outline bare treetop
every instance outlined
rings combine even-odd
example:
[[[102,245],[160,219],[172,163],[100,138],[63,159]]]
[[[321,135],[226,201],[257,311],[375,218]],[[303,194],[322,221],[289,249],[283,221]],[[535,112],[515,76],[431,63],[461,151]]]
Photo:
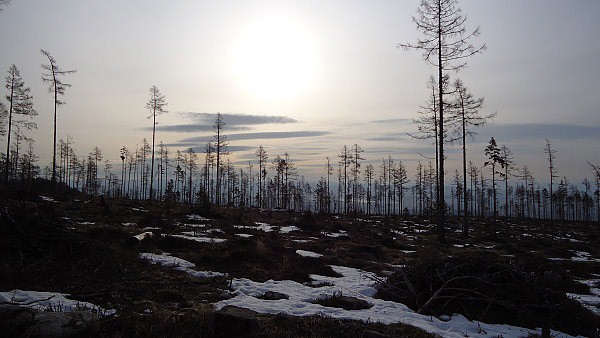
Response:
[[[67,102],[58,100],[58,95],[64,95],[66,87],[71,87],[71,84],[64,82],[61,78],[62,76],[72,74],[78,70],[63,70],[56,64],[56,60],[51,56],[49,52],[41,49],[41,53],[48,58],[49,64],[42,64],[42,68],[44,71],[42,74],[42,80],[49,85],[48,89],[50,93],[55,93],[55,101],[57,105],[61,105]]]
[[[423,33],[423,37],[419,39],[416,43],[401,43],[397,46],[407,49],[415,49],[423,51],[423,57],[427,62],[436,67],[440,66],[445,70],[458,70],[466,66],[464,59],[481,52],[487,48],[485,44],[478,46],[473,45],[470,40],[480,34],[479,27],[472,31],[468,32],[465,25],[467,17],[463,15],[461,10],[457,5],[457,0],[422,0],[421,5],[417,10],[417,16],[412,17],[413,21],[416,25],[418,30]]]

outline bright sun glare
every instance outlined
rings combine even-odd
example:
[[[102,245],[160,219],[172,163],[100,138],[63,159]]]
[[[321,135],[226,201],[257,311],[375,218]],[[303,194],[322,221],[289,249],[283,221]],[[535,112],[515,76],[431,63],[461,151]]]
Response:
[[[307,29],[298,22],[279,16],[265,17],[255,22],[246,28],[237,48],[235,58],[236,63],[235,67],[237,80],[256,97],[266,100],[283,100],[298,96],[309,88],[315,77],[315,49],[314,44]]]

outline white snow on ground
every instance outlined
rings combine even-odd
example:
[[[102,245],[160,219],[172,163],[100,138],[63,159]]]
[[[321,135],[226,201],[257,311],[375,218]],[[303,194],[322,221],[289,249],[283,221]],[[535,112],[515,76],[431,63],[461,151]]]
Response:
[[[313,240],[303,239],[294,239],[296,240],[292,240],[292,242],[299,243],[307,243],[312,241]]]
[[[575,256],[574,256],[570,258],[564,258],[556,257],[548,258],[548,260],[557,261],[565,261],[569,260],[577,262],[600,262],[600,259],[598,259],[593,257],[592,258],[590,253],[582,251],[574,251]]]
[[[87,221],[83,222],[77,222],[81,225],[95,225],[95,222],[92,222]]]
[[[68,294],[52,292],[29,291],[17,290],[19,289],[5,292],[0,292],[0,303],[5,303],[23,306],[43,311],[47,310],[61,312],[69,312],[83,310],[90,311],[102,316],[112,315],[117,311],[113,309],[106,310],[92,303],[74,300],[66,298]]]
[[[259,222],[255,222],[255,223],[258,227],[256,228],[259,230],[261,230],[265,232],[272,232],[275,227],[270,225],[266,223]]]
[[[283,226],[285,227],[280,227],[279,232],[282,233],[289,233],[293,231],[296,231],[301,230],[298,227],[294,226]]]
[[[600,262],[600,259],[593,258],[589,252],[577,251],[575,251],[574,253],[575,255],[576,256],[571,258],[572,261],[585,262]]]
[[[349,236],[346,231],[342,230],[338,231],[340,232],[322,232],[320,233],[328,237],[336,238],[345,236]]]
[[[243,278],[234,278],[231,282],[235,297],[214,304],[216,309],[231,305],[247,308],[263,314],[277,314],[281,313],[297,316],[322,315],[334,318],[379,322],[386,324],[402,322],[445,337],[517,337],[526,337],[534,334],[541,335],[541,328],[535,330],[502,324],[487,324],[482,322],[470,321],[461,315],[443,316],[442,320],[435,317],[417,314],[404,304],[373,298],[377,290],[373,287],[375,274],[353,268],[338,266],[331,266],[334,271],[342,275],[342,277],[329,277],[317,275],[311,275],[313,287],[289,280],[279,281],[270,280],[262,283]],[[374,306],[361,310],[346,310],[339,308],[327,307],[312,303],[316,300],[339,293],[365,300]],[[149,260],[154,263],[169,266],[176,266],[177,270],[185,271],[191,275],[201,277],[206,275],[215,276],[220,273],[196,271],[190,269],[194,264],[166,253],[159,255],[141,252],[140,257]],[[270,300],[256,299],[267,291],[279,292],[288,295],[290,299]],[[560,332],[551,331],[552,337],[573,337]]]
[[[244,229],[257,230],[267,232],[271,232],[277,227],[268,224],[266,223],[259,222],[255,222],[256,226],[248,226],[238,225],[234,225],[234,228],[240,229]]]
[[[53,198],[45,196],[40,195],[39,197],[43,200],[47,202],[56,202]]]
[[[191,269],[195,267],[195,264],[177,257],[172,256],[168,253],[164,253],[160,255],[151,253],[140,253],[140,258],[147,260],[153,264],[157,264],[170,267],[175,267],[176,270],[183,271],[194,277],[202,278],[223,277],[227,275],[219,272],[207,271],[199,271]]]
[[[137,224],[135,223],[122,223],[122,225],[127,227],[131,226],[135,226]]]
[[[135,238],[140,242],[147,238],[154,238],[154,233],[149,231],[136,235],[132,237]]]
[[[421,328],[429,332],[446,337],[490,337],[494,336],[511,337],[525,337],[533,333],[541,334],[541,329],[533,330],[508,325],[490,324],[479,322],[471,322],[461,315],[454,315],[444,321],[434,317],[417,314],[403,304],[373,298],[376,292],[373,286],[373,274],[352,268],[337,266],[331,266],[336,271],[344,276],[340,278],[311,275],[317,285],[325,285],[320,287],[309,287],[293,281],[276,281],[270,280],[263,283],[258,283],[248,279],[233,279],[232,284],[236,297],[216,303],[215,307],[219,309],[227,305],[234,305],[250,309],[260,313],[273,314],[283,313],[296,316],[323,315],[334,318],[381,322],[385,324],[401,322]],[[339,293],[365,300],[373,305],[370,309],[356,310],[346,310],[339,308],[325,307],[321,305],[311,303],[316,299]],[[290,298],[273,301],[256,298],[268,291],[282,292]],[[570,337],[559,332],[553,332],[552,336]]]
[[[234,234],[237,236],[244,238],[249,238],[253,236],[252,234],[238,233],[240,234]]]
[[[588,280],[579,280],[579,282],[583,283],[589,286],[591,295],[578,294],[568,293],[567,295],[575,299],[581,303],[585,307],[589,309],[596,314],[600,316],[600,279],[592,279]]]
[[[187,217],[189,220],[202,221],[209,221],[210,219],[204,217],[199,215],[193,214],[189,215],[187,215]]]
[[[315,252],[303,250],[296,250],[296,253],[301,256],[306,257],[315,258],[319,258],[323,256],[324,255]]]
[[[188,235],[175,234],[170,236],[175,237],[176,237],[194,241],[202,243],[221,243],[226,241],[226,239],[217,238],[205,237],[188,236]]]
[[[200,228],[202,228],[206,227],[206,224],[202,224],[188,223],[175,223],[178,225],[182,227]]]

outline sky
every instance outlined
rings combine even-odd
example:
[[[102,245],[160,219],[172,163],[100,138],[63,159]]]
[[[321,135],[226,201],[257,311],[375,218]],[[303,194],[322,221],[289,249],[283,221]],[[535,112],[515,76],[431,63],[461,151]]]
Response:
[[[41,79],[42,49],[49,51],[62,69],[78,71],[64,80],[72,85],[63,98],[67,102],[58,112],[58,138],[72,137],[80,157],[98,146],[108,161],[119,163],[119,149],[124,146],[134,150],[146,137],[150,141],[152,124],[145,107],[151,85],[156,85],[166,97],[168,113],[158,117],[156,138],[168,145],[170,150],[193,148],[201,153],[213,133],[211,126],[218,111],[223,114],[231,152],[230,159],[240,165],[256,160],[255,149],[262,144],[271,159],[288,151],[303,175],[315,178],[323,175],[326,155],[335,163],[343,145],[360,144],[368,162],[377,163],[387,156],[403,161],[412,176],[418,161],[425,163],[435,154],[431,141],[412,139],[408,134],[417,132],[413,120],[429,95],[425,82],[436,70],[424,62],[420,53],[397,48],[398,43],[415,42],[420,36],[412,20],[420,1],[355,0],[301,1],[208,0],[204,1],[112,0],[102,1],[62,0],[14,0],[0,12],[0,67],[5,75],[11,64],[16,64],[33,95],[39,129],[30,133],[42,167],[51,161],[53,99]],[[545,182],[547,162],[543,150],[548,137],[556,149],[558,174],[576,183],[593,174],[586,162],[600,164],[600,105],[597,98],[600,93],[600,2],[592,0],[570,1],[540,0],[463,0],[458,3],[467,18],[467,30],[479,26],[482,34],[472,42],[487,45],[487,51],[468,60],[468,67],[450,77],[459,78],[476,97],[485,97],[482,114],[498,113],[467,145],[470,159],[480,167],[485,162],[483,150],[491,136],[512,150],[518,167],[529,166],[538,181]],[[460,144],[448,145],[447,180],[460,165]]]

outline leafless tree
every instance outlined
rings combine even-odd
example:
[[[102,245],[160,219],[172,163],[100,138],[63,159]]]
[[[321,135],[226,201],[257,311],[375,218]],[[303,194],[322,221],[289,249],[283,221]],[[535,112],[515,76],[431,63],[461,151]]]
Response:
[[[449,116],[450,120],[455,121],[454,133],[459,135],[462,145],[462,162],[463,168],[462,175],[463,181],[462,185],[463,207],[464,212],[463,219],[463,236],[468,237],[468,209],[467,186],[467,157],[466,144],[467,136],[473,140],[476,133],[473,129],[483,126],[487,120],[493,118],[496,114],[492,114],[481,116],[479,112],[483,105],[484,98],[474,98],[460,79],[456,79],[453,85],[454,89],[454,99],[452,103]]]
[[[556,150],[554,149],[550,140],[546,138],[546,145],[544,151],[547,157],[548,163],[548,167],[550,179],[550,186],[549,184],[550,192],[550,218],[553,219],[554,217],[554,210],[553,203],[554,205],[553,190],[553,184],[554,178],[558,178],[558,171],[555,165],[556,155]]]
[[[42,74],[42,79],[44,82],[49,84],[48,91],[53,94],[54,104],[54,115],[53,122],[54,120],[53,135],[53,152],[52,175],[51,179],[53,187],[55,187],[56,181],[56,156],[57,126],[57,110],[58,106],[65,104],[67,101],[62,101],[58,98],[64,95],[66,87],[71,87],[71,84],[65,82],[61,79],[66,75],[73,74],[77,70],[63,70],[56,64],[56,60],[51,56],[49,52],[42,49],[41,52],[48,60],[49,64],[42,64],[43,73]]]
[[[227,148],[228,143],[227,138],[223,133],[223,129],[226,124],[223,120],[221,113],[217,113],[217,115],[213,128],[215,132],[213,145],[215,150],[216,160],[216,202],[219,206],[221,203],[221,196],[222,171],[221,173],[222,165],[222,155],[228,155]]]
[[[150,200],[154,199],[154,191],[153,187],[154,179],[155,141],[156,116],[162,114],[167,113],[165,96],[161,94],[157,86],[153,85],[149,90],[150,97],[146,104],[146,109],[150,109],[150,114],[147,119],[153,119],[152,134],[151,167],[150,180]]]
[[[32,95],[30,93],[30,88],[26,87],[17,67],[13,64],[9,69],[6,78],[6,85],[7,93],[6,98],[8,102],[7,118],[8,122],[7,146],[5,163],[6,165],[4,179],[5,184],[8,184],[9,172],[9,164],[10,144],[13,125],[18,128],[30,129],[37,128],[36,123],[31,119],[38,114],[33,107]]]
[[[439,111],[438,120],[438,130],[439,140],[443,140],[445,132],[444,125],[444,111],[445,107],[443,86],[446,73],[450,71],[457,71],[465,67],[467,58],[485,50],[485,45],[475,46],[469,40],[479,35],[479,27],[469,33],[465,26],[466,18],[462,13],[455,0],[422,0],[416,16],[412,19],[423,36],[415,43],[406,43],[397,45],[406,49],[415,49],[423,52],[423,57],[426,62],[437,68],[438,74],[438,107]],[[445,240],[444,156],[444,142],[439,142],[439,154],[438,181],[439,191],[437,205],[438,235],[440,242]]]

